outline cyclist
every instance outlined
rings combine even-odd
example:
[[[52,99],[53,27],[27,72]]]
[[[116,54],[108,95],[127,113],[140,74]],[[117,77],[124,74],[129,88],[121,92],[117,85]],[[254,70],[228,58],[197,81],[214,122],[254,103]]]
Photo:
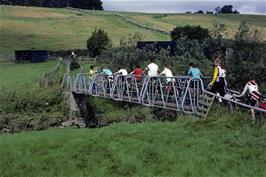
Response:
[[[224,96],[225,94],[225,73],[226,73],[225,69],[222,68],[220,64],[220,60],[217,58],[216,60],[215,58],[214,65],[214,69],[213,78],[211,82],[212,83],[209,83],[210,88],[211,86],[211,92],[212,92],[218,95],[219,96]],[[219,98],[219,102],[222,102],[221,98],[220,100]]]
[[[137,64],[136,67],[130,74],[133,74],[135,77],[137,82],[140,82],[142,79],[142,75],[144,71],[141,69],[139,64]]]
[[[258,106],[259,101],[261,98],[261,93],[259,91],[258,85],[255,80],[251,80],[247,82],[245,86],[243,91],[240,96],[245,96],[243,95],[248,94],[249,102],[250,105],[253,106]],[[253,122],[255,119],[255,113],[254,109],[251,109],[251,114]]]
[[[150,77],[157,76],[158,75],[158,71],[159,69],[158,65],[154,63],[154,58],[151,58],[150,60],[151,62],[147,67],[145,70],[148,70],[148,76],[152,76]]]
[[[196,67],[195,68],[195,64],[193,63],[189,63],[189,68],[190,66],[188,73],[188,75],[192,77],[194,79],[200,79],[202,76],[203,78],[203,76],[200,70]]]

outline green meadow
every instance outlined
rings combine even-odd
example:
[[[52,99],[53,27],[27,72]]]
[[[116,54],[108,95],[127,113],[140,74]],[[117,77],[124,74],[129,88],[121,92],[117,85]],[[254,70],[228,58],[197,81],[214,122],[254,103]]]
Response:
[[[81,12],[77,10],[57,9],[52,9],[25,7],[10,7],[0,6],[0,16],[1,20],[0,27],[1,31],[0,38],[1,42],[0,47],[0,53],[9,53],[16,49],[29,49],[33,48],[38,49],[59,50],[64,49],[69,49],[86,48],[86,41],[93,31],[98,28],[104,29],[112,39],[114,46],[118,45],[121,38],[135,32],[139,32],[145,35],[146,40],[158,39],[159,40],[167,40],[170,38],[166,35],[164,35],[139,28],[126,22],[120,18],[112,15],[104,16],[93,15],[85,12]]]
[[[241,21],[246,20],[251,27],[251,28],[260,30],[263,34],[263,39],[266,40],[265,31],[266,33],[266,16],[262,15],[245,15],[237,14],[231,15],[223,14],[219,15],[201,14],[133,14],[128,16],[128,17],[139,23],[156,28],[163,29],[170,32],[171,30],[177,26],[194,25],[199,25],[205,28],[211,29],[214,23],[222,23],[226,25],[227,29],[225,35],[226,38],[233,38],[238,29],[239,25]]]
[[[30,85],[37,85],[38,78],[44,73],[49,71],[56,65],[57,61],[49,61],[51,62],[41,63],[27,63],[23,64],[5,63],[1,63],[0,66],[0,88],[4,87],[7,89],[13,89],[21,87],[19,86]]]
[[[72,177],[88,176],[144,176],[151,177],[155,176],[172,177],[182,177],[186,176],[193,177],[244,177],[242,176],[262,177],[266,177],[266,170],[265,166],[266,162],[266,131],[265,127],[258,129],[250,126],[250,122],[245,114],[237,113],[232,114],[223,112],[226,110],[217,111],[212,110],[211,116],[204,122],[188,116],[181,118],[174,122],[148,122],[140,124],[130,124],[126,123],[114,124],[108,127],[97,129],[51,129],[44,131],[0,136],[0,151],[1,157],[0,161],[1,177],[7,177],[66,176]]]
[[[1,31],[0,38],[1,42],[0,47],[0,53],[11,53],[17,49],[29,49],[33,48],[37,49],[60,50],[69,49],[86,48],[86,42],[88,38],[95,29],[100,28],[106,31],[111,38],[114,46],[118,46],[121,38],[135,32],[141,33],[145,36],[144,40],[167,40],[171,39],[168,35],[141,28],[128,22],[122,18],[115,15],[117,14],[130,19],[138,23],[152,28],[165,30],[170,32],[175,26],[194,25],[200,25],[203,27],[210,29],[214,23],[224,23],[227,27],[227,32],[224,37],[232,38],[237,30],[241,20],[246,20],[252,27],[261,30],[263,34],[266,32],[266,23],[265,25],[266,16],[260,15],[210,15],[188,14],[154,14],[132,13],[127,13],[103,11],[91,11],[72,9],[53,9],[30,7],[18,7],[0,6],[0,16],[1,20],[0,27]],[[263,38],[266,39],[264,34]]]

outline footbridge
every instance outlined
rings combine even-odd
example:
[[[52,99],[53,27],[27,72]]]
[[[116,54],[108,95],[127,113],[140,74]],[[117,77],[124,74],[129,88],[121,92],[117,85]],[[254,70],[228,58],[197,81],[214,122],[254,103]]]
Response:
[[[95,75],[93,78],[89,78],[87,74],[81,73],[79,74],[65,74],[61,87],[63,90],[82,95],[89,95],[97,97],[102,97],[114,100],[139,104],[151,107],[155,107],[183,112],[185,114],[192,114],[202,118],[206,118],[215,98],[219,98],[234,107],[240,107],[248,109],[252,108],[260,112],[266,112],[266,111],[237,101],[219,96],[208,91],[205,87],[211,78],[193,79],[187,76],[179,76],[169,77],[161,76],[151,77],[147,76],[143,77],[141,81],[137,81],[135,75],[129,75],[125,76],[121,75],[110,76],[99,74]]]

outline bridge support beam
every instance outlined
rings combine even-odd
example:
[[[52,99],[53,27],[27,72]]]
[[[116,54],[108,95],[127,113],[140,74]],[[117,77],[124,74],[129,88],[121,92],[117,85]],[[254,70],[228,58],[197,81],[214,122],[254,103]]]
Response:
[[[86,117],[87,109],[87,101],[86,96],[82,95],[83,94],[78,94],[70,92],[64,92],[64,96],[68,107],[68,111],[67,120],[61,124],[63,125],[61,126],[68,127],[73,127],[71,126],[80,127],[86,127],[86,123],[84,119],[85,115]]]

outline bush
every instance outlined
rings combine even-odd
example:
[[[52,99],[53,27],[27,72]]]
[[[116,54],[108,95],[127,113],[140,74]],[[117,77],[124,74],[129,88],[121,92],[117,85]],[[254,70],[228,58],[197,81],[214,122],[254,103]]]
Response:
[[[196,39],[200,41],[204,41],[203,40],[210,37],[208,28],[207,30],[199,26],[193,26],[187,25],[183,27],[179,27],[179,26],[173,29],[173,31],[171,31],[171,39],[174,40],[178,40],[182,38],[189,39],[187,40],[192,40]]]
[[[89,52],[89,56],[92,57],[94,57],[98,55],[103,51],[106,50],[112,46],[111,42],[110,38],[109,38],[107,33],[100,29],[94,31],[87,41],[87,48]]]
[[[232,44],[232,54],[228,56],[227,61],[226,59],[227,68],[229,72],[228,77],[233,87],[238,88],[243,88],[246,82],[253,79],[257,80],[259,84],[261,91],[266,92],[266,74],[265,70],[266,62],[265,57],[266,45],[261,42],[261,33],[257,30],[251,30],[247,23],[244,20],[240,25],[238,31]]]
[[[6,90],[2,89],[0,95],[0,131],[6,129],[17,132],[20,131],[37,130],[41,130],[49,127],[50,126],[56,126],[60,125],[63,121],[65,116],[66,111],[66,107],[64,103],[63,96],[59,91],[51,89],[34,88],[26,87],[23,87],[12,90]]]
[[[200,43],[196,40],[190,40],[190,41],[182,39],[182,40],[177,41],[177,50],[175,55],[171,55],[169,50],[162,49],[160,50],[150,50],[153,46],[147,46],[147,48],[143,50],[130,47],[129,48],[125,47],[117,48],[110,49],[103,52],[98,56],[96,60],[104,65],[115,71],[121,67],[121,66],[130,71],[134,68],[136,64],[140,64],[141,68],[145,68],[150,61],[149,60],[150,57],[154,57],[156,60],[155,62],[158,64],[161,71],[165,65],[169,65],[169,69],[171,69],[174,75],[186,75],[188,68],[188,63],[193,62],[200,67],[200,68],[205,75],[211,74],[212,67],[211,66],[212,63],[211,60],[208,60],[204,52],[207,47],[207,42]]]

